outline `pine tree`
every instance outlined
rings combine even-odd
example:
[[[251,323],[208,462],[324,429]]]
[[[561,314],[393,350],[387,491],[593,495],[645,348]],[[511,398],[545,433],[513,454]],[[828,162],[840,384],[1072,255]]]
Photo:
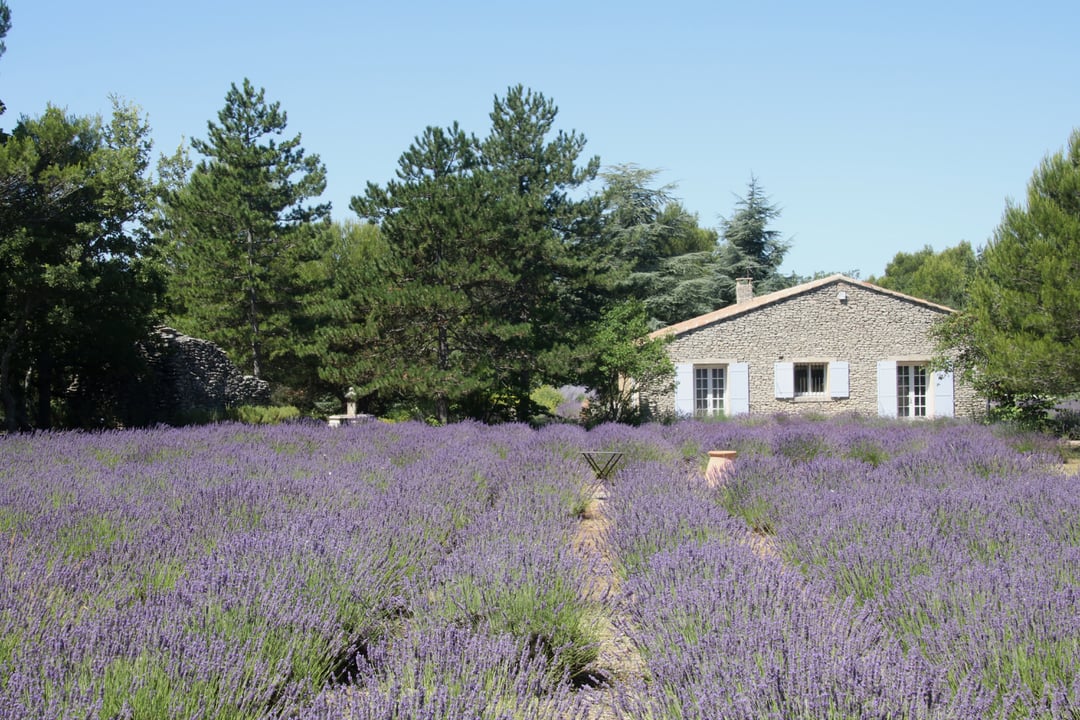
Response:
[[[513,398],[518,420],[531,416],[530,394],[540,377],[555,377],[568,371],[566,347],[585,318],[600,308],[588,308],[580,299],[590,294],[587,278],[591,271],[587,254],[580,252],[582,239],[597,229],[601,206],[598,199],[572,197],[574,191],[597,176],[600,159],[593,157],[578,165],[587,140],[577,132],[553,131],[559,108],[543,94],[517,86],[509,88],[505,97],[494,99],[490,133],[481,145],[482,162],[489,184],[494,213],[492,231],[499,237],[499,259],[509,278],[491,299],[501,327],[496,344],[491,348],[499,390]]]
[[[721,302],[721,280],[716,231],[699,228],[697,216],[687,211],[671,194],[673,186],[651,187],[657,171],[642,169],[632,165],[618,165],[602,174],[606,184],[603,196],[605,207],[603,231],[607,256],[618,265],[612,295],[621,298],[636,298],[643,303],[654,328],[669,325],[715,309]]]
[[[1080,280],[1080,130],[1073,131],[1066,149],[1045,158],[1030,180],[1025,205],[1009,205],[989,244],[983,249],[971,288],[967,316],[955,323],[966,329],[964,354],[973,359],[976,380],[992,398],[1008,403],[1021,399],[1067,395],[1080,391]]]
[[[349,366],[362,395],[376,392],[389,397],[430,400],[435,418],[445,424],[450,418],[452,405],[460,403],[491,381],[490,352],[495,324],[490,312],[493,288],[507,282],[488,219],[490,204],[482,173],[477,172],[477,142],[456,125],[446,129],[429,126],[399,158],[397,179],[382,187],[369,183],[365,195],[352,198],[351,206],[362,218],[378,223],[386,250],[381,282],[374,282],[359,302],[366,316],[353,318],[355,353]]]
[[[578,306],[578,274],[570,248],[596,204],[570,199],[568,192],[595,176],[597,160],[580,169],[575,163],[585,141],[575,133],[550,135],[557,110],[548,99],[518,86],[494,102],[491,133],[482,143],[455,125],[445,129],[429,127],[401,157],[396,178],[384,187],[369,183],[365,195],[353,198],[351,206],[362,218],[379,225],[386,248],[384,281],[356,300],[351,313],[355,350],[352,368],[363,391],[429,403],[440,422],[455,416],[528,419],[531,408],[530,391],[558,360],[559,342],[571,336]]]
[[[306,204],[325,190],[326,171],[317,155],[306,155],[299,134],[282,140],[288,118],[278,102],[267,103],[264,89],[256,90],[247,78],[241,87],[232,84],[217,123],[209,122],[207,140],[192,140],[192,148],[203,156],[184,186],[166,196],[163,214],[170,272],[169,292],[174,323],[183,331],[217,342],[241,366],[255,376],[281,380],[280,358],[290,353],[290,322],[305,291],[296,269],[317,254],[315,224],[329,218],[330,204]]]

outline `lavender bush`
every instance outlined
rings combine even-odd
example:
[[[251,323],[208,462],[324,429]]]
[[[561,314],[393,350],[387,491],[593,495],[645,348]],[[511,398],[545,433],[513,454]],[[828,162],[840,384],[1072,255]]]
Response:
[[[615,502],[620,525],[612,535],[621,555],[638,558],[625,583],[638,639],[654,676],[632,712],[650,717],[940,717],[1063,718],[1080,713],[1080,615],[1077,611],[1080,553],[1076,530],[1080,509],[1073,479],[1053,469],[1054,456],[1020,451],[985,428],[958,424],[900,424],[850,418],[827,422],[778,418],[714,424],[681,423],[663,432],[668,446],[740,450],[735,471],[719,489],[685,488],[676,478],[628,475]],[[641,519],[643,505],[680,517],[659,534],[653,528],[659,521]],[[734,532],[712,511],[719,506],[741,521],[742,529]]]
[[[518,686],[530,688],[525,702],[537,705],[546,691],[554,708],[568,669],[588,659],[590,645],[574,566],[567,561],[573,506],[587,482],[585,467],[559,449],[544,451],[528,428],[462,425],[435,431],[422,426],[373,424],[352,428],[282,426],[254,429],[236,425],[85,435],[51,433],[0,440],[0,532],[6,540],[0,594],[0,718],[67,717],[243,718],[302,716],[335,687],[351,683],[361,694],[390,692],[367,687],[401,659],[387,659],[390,647],[411,657],[420,652],[399,638],[421,631],[440,638],[456,628],[467,634],[453,642],[494,648],[490,667],[505,667],[506,656],[536,658],[513,666],[524,677],[465,696],[473,703],[513,703]],[[518,542],[508,542],[507,528],[518,531]],[[547,683],[537,691],[530,672]],[[498,545],[502,565],[489,552]]]
[[[46,433],[0,439],[0,718],[596,718],[596,702],[634,718],[1071,718],[1080,713],[1080,507],[1075,478],[1059,473],[1039,444],[960,423],[898,423],[855,418],[820,421],[782,417],[637,427],[552,425],[547,428],[368,424],[350,427],[232,425],[92,434]],[[623,451],[624,462],[608,486],[602,538],[617,576],[604,598],[589,596],[590,571],[572,545],[594,482],[581,450]],[[631,640],[642,670],[623,677],[597,669],[600,620],[615,621]],[[734,471],[716,488],[703,482],[704,452],[713,449],[739,450]],[[608,677],[611,687],[577,689],[583,677]]]

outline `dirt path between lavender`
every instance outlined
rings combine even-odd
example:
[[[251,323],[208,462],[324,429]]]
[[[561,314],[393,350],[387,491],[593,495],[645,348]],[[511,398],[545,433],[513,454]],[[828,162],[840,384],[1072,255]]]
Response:
[[[582,689],[582,697],[589,701],[589,720],[614,720],[620,717],[615,708],[615,698],[619,689],[641,684],[646,668],[639,651],[626,630],[630,625],[629,617],[615,608],[609,613],[601,613],[596,619],[599,638],[598,655],[590,670],[595,676],[598,687]],[[585,597],[600,607],[614,607],[618,604],[604,603],[608,598],[617,596],[620,585],[614,552],[607,537],[611,522],[605,513],[607,489],[603,483],[594,488],[592,496],[585,509],[573,540],[573,548],[585,568],[586,578]]]
[[[592,496],[585,508],[573,540],[573,548],[585,568],[586,578],[585,597],[600,606],[614,607],[611,614],[602,614],[597,617],[599,640],[598,655],[592,666],[599,682],[597,687],[582,690],[590,705],[588,720],[617,720],[622,717],[617,711],[615,700],[618,694],[643,685],[648,669],[638,649],[626,629],[633,626],[627,613],[617,609],[618,603],[605,602],[608,598],[617,596],[621,581],[616,570],[617,561],[608,537],[611,522],[605,511],[608,489],[603,483],[593,488]],[[760,558],[776,558],[780,555],[773,537],[748,532],[746,541]],[[708,476],[700,471],[693,471],[694,478],[713,487],[722,482],[722,476]]]

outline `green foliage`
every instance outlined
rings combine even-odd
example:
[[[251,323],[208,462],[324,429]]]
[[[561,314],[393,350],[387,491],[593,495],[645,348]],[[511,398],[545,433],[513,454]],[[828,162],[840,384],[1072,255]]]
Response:
[[[790,246],[790,241],[782,239],[779,231],[769,229],[769,223],[781,215],[779,207],[771,203],[768,196],[764,193],[756,178],[752,176],[748,184],[746,196],[737,200],[734,214],[722,222],[722,245],[719,252],[725,278],[724,304],[735,302],[735,280],[742,278],[751,278],[756,293],[776,291],[795,283],[792,278],[786,278],[779,273],[779,268]]]
[[[606,184],[603,194],[604,210],[601,255],[592,259],[592,264],[609,272],[613,295],[618,298],[635,298],[645,303],[653,327],[661,327],[714,309],[718,306],[720,269],[716,254],[717,232],[699,227],[697,217],[686,210],[671,194],[675,186],[651,187],[658,171],[639,168],[634,165],[617,165],[602,174]]]
[[[664,327],[714,310],[724,305],[725,289],[723,266],[717,253],[713,250],[686,253],[659,259],[654,267],[637,271],[631,274],[626,281],[632,295],[642,299],[651,319],[650,325],[654,328]]]
[[[365,389],[380,373],[380,364],[374,356],[379,347],[376,322],[392,258],[384,236],[377,225],[369,223],[335,221],[319,229],[326,237],[317,244],[321,251],[317,259],[306,266],[307,282],[317,289],[305,297],[299,312],[302,324],[310,330],[297,336],[294,347],[302,363],[313,369],[315,385],[309,389],[307,402],[316,414],[327,415],[341,412],[346,388],[357,387],[363,390],[357,404],[366,412],[379,413],[386,409],[375,405]]]
[[[145,336],[160,292],[159,276],[148,257],[152,245],[140,228],[154,189],[146,174],[150,149],[149,128],[138,109],[114,100],[113,116],[107,125],[99,118],[70,117],[52,106],[39,118],[22,118],[11,134],[0,137],[0,390],[7,429],[51,426],[56,410],[65,424],[81,426],[130,421],[116,402],[143,371],[135,344]]]
[[[1073,440],[1080,440],[1080,411],[1068,409],[1058,409],[1048,421],[1052,432],[1058,437]]]
[[[1067,149],[1046,157],[1029,182],[1026,205],[1009,205],[995,235],[980,255],[976,274],[970,285],[970,304],[965,312],[951,319],[938,332],[939,343],[951,351],[951,363],[1001,412],[1023,419],[1029,415],[1041,417],[1054,398],[1075,393],[1080,387],[1080,329],[1075,308],[1080,307],[1080,269],[1074,260],[1080,256],[1080,131],[1073,132]]]
[[[534,403],[544,409],[547,414],[554,415],[559,407],[564,401],[562,393],[556,388],[550,385],[543,385],[531,392],[530,397]]]
[[[927,300],[956,309],[963,309],[967,304],[968,287],[974,276],[977,265],[976,255],[969,242],[963,241],[956,246],[935,253],[929,245],[914,253],[898,252],[886,267],[884,275],[880,278],[870,277],[868,281],[882,287]]]
[[[630,300],[610,308],[592,327],[589,340],[591,352],[582,376],[585,385],[596,394],[586,410],[589,424],[605,422],[640,422],[636,400],[639,390],[644,387],[663,391],[674,384],[674,366],[666,350],[670,336],[648,338],[648,320],[643,302]]]
[[[291,406],[241,406],[228,410],[228,418],[242,423],[255,425],[276,424],[300,417],[301,413],[298,408]]]
[[[315,224],[329,218],[330,204],[308,205],[307,200],[320,196],[326,185],[326,171],[317,155],[306,155],[298,135],[283,140],[275,139],[286,131],[287,116],[278,103],[267,103],[265,93],[245,79],[242,88],[232,84],[217,123],[209,122],[207,140],[192,140],[192,148],[204,156],[185,183],[166,193],[160,217],[160,229],[167,241],[165,255],[169,270],[169,295],[174,325],[185,332],[220,344],[235,362],[255,376],[283,380],[293,356],[294,317],[300,316],[299,305],[313,289],[305,281],[304,268],[320,256],[319,241],[327,237],[315,230]],[[173,176],[183,173],[183,160],[173,161]]]
[[[526,419],[533,413],[528,393],[540,382],[573,380],[574,368],[567,365],[565,348],[575,342],[582,324],[596,317],[597,307],[587,301],[595,289],[594,269],[579,249],[595,230],[599,222],[600,204],[593,198],[576,199],[580,188],[597,177],[599,158],[582,158],[587,139],[575,131],[554,131],[558,110],[553,101],[518,84],[493,103],[490,132],[480,146],[490,197],[495,197],[493,234],[499,237],[499,259],[514,281],[491,300],[493,312],[500,322],[490,351],[495,358],[493,380],[498,392],[511,396],[517,419]]]
[[[1046,398],[1024,398],[1010,397],[1001,402],[991,405],[987,413],[986,420],[991,423],[996,423],[1011,426],[1022,432],[1043,432],[1049,430],[1049,412],[1053,405],[1053,400]]]
[[[484,351],[491,343],[491,328],[485,321],[487,300],[512,279],[494,259],[498,257],[494,239],[482,231],[488,212],[481,175],[474,171],[478,162],[476,141],[457,126],[445,129],[429,127],[399,159],[398,179],[382,188],[370,183],[365,196],[352,199],[351,207],[362,217],[377,222],[387,247],[384,278],[371,284],[366,317],[352,328],[359,352],[351,366],[361,396],[377,391],[385,395],[433,397],[437,405],[436,415],[442,423],[448,421],[450,404],[479,390],[492,369]]]
[[[400,158],[397,178],[383,186],[369,184],[364,195],[352,198],[351,207],[363,218],[378,225],[386,250],[381,271],[362,292],[341,302],[345,323],[332,333],[335,347],[349,348],[351,362],[340,362],[360,394],[413,403],[432,402],[436,421],[447,422],[452,413],[489,419],[492,411],[526,420],[534,414],[530,394],[539,381],[564,369],[548,364],[559,359],[579,313],[573,281],[580,273],[567,252],[578,226],[588,218],[590,205],[569,199],[569,191],[595,176],[596,160],[579,168],[576,163],[586,141],[574,132],[551,135],[557,108],[543,96],[518,86],[494,102],[491,133],[483,142],[456,126],[426,129]]]

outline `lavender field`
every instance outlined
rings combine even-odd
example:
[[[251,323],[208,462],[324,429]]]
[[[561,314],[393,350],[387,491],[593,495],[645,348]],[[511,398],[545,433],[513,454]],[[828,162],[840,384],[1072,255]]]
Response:
[[[46,434],[0,437],[0,718],[654,718],[1080,718],[1080,504],[1076,481],[1035,443],[966,424],[760,418],[739,422],[596,428],[457,425],[442,428],[373,422],[354,427],[228,425],[90,434]],[[621,450],[624,463],[597,499],[581,450]],[[721,485],[703,482],[704,452],[732,448],[740,455]],[[598,555],[580,552],[582,517],[594,518]],[[590,591],[606,572],[605,593]],[[626,641],[613,652],[612,632]]]

